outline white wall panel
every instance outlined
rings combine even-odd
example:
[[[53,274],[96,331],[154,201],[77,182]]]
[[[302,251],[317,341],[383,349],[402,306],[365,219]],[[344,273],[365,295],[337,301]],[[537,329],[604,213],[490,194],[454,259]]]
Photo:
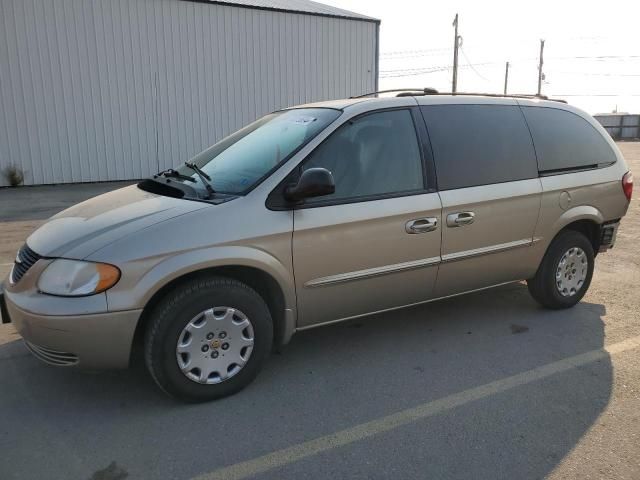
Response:
[[[26,184],[39,184],[137,179],[185,161],[217,140],[266,113],[291,105],[358,94],[375,89],[376,22],[262,10],[176,0],[0,0],[0,169],[12,163],[26,171]]]

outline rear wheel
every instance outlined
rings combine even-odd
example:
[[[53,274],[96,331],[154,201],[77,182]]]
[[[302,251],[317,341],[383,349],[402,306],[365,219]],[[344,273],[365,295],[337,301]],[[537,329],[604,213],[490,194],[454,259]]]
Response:
[[[554,239],[549,247],[535,276],[527,281],[529,291],[535,300],[547,308],[556,309],[569,308],[579,302],[585,294],[590,284],[594,267],[594,253],[592,244],[583,234],[572,230],[567,230],[562,232]]]
[[[214,277],[194,280],[179,286],[166,296],[152,312],[152,318],[145,337],[145,357],[148,369],[158,385],[168,394],[187,401],[205,401],[230,395],[245,387],[255,378],[270,350],[273,336],[272,320],[268,309],[263,299],[247,285],[232,279]]]

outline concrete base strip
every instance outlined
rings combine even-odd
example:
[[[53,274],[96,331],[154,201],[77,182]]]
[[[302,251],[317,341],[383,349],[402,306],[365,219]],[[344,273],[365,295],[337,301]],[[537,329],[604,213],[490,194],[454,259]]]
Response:
[[[374,420],[258,457],[254,459],[239,463],[197,476],[193,480],[235,480],[242,479],[301,460],[308,457],[386,432],[472,402],[582,366],[605,359],[610,355],[614,355],[640,347],[640,335],[600,349],[590,351],[548,364],[429,402]]]

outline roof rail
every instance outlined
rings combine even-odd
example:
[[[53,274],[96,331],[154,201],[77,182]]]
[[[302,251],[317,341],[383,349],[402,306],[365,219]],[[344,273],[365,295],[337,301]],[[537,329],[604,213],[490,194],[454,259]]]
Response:
[[[563,103],[567,103],[567,101],[562,99],[558,99],[550,98],[546,95],[530,94],[502,94],[471,92],[438,92],[431,95],[466,96],[479,96],[501,98],[513,98],[532,99],[536,99],[545,100]]]
[[[431,88],[415,88],[411,89],[406,88],[402,89],[393,89],[370,92],[365,94],[350,97],[350,99],[365,98],[373,95],[377,95],[382,93],[386,93],[403,92],[397,96],[415,96],[433,94],[438,94],[438,90]]]
[[[395,89],[373,92],[362,95],[349,97],[352,99],[363,98],[383,93],[388,93],[401,92],[396,95],[398,97],[435,95],[444,96],[456,96],[460,95],[465,96],[478,96],[502,98],[511,98],[534,99],[548,100],[563,103],[567,103],[567,100],[550,98],[544,95],[530,94],[499,94],[489,93],[467,92],[439,92],[432,88],[418,88],[414,89]]]

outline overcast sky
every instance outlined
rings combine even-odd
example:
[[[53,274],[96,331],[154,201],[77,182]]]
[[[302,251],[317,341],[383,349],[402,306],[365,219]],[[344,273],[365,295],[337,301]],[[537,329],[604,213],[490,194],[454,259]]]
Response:
[[[591,113],[608,112],[616,109],[640,114],[640,0],[590,1],[540,0],[536,2],[489,0],[418,1],[412,0],[377,1],[365,0],[320,0],[321,2],[381,19],[380,60],[380,88],[420,87],[428,86],[450,92],[454,33],[452,23],[456,12],[460,14],[459,33],[463,38],[458,84],[458,91],[503,93],[505,61],[511,62],[508,89],[509,93],[535,93],[537,86],[537,61],[540,38],[546,39],[543,94],[562,97]]]

